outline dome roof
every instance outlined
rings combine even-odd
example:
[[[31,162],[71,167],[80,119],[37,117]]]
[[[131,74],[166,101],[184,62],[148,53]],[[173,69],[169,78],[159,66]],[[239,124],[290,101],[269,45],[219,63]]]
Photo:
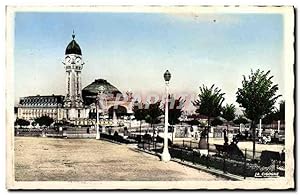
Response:
[[[118,100],[122,100],[124,99],[121,92],[114,86],[107,81],[108,80],[100,79],[96,79],[95,81],[84,88],[83,87],[82,93],[83,99],[85,103],[85,104],[90,105],[88,104],[94,103],[97,95],[100,91],[101,87],[102,86],[104,90],[103,93],[107,95],[107,100],[114,100],[117,95],[121,98]]]
[[[81,49],[77,42],[74,40],[75,36],[74,33],[72,36],[73,40],[69,43],[65,51],[65,55],[71,54],[75,54],[82,55]]]

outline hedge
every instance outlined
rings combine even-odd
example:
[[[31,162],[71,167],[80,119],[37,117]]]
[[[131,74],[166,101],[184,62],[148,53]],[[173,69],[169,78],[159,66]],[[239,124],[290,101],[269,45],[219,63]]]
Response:
[[[214,155],[201,155],[198,151],[194,151],[177,148],[169,148],[169,151],[172,158],[175,158],[180,159],[183,161],[187,161],[192,162],[196,164],[199,164],[210,167],[220,170],[222,170],[225,172],[237,175],[248,177],[254,177],[255,173],[258,172],[276,172],[275,161],[273,161],[271,165],[267,167],[260,166],[259,164],[253,164],[247,161],[245,166],[245,162],[241,161],[238,161],[231,159]],[[279,171],[279,175],[282,176],[284,175],[284,171]]]
[[[100,137],[111,140],[118,142],[127,144],[136,143],[134,140],[126,139],[119,135],[117,134],[119,133],[115,132],[114,135],[111,135],[103,133],[100,134]]]

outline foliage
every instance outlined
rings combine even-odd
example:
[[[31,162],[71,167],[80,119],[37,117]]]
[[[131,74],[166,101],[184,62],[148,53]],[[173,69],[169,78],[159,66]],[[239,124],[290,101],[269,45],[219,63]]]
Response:
[[[226,104],[226,106],[222,108],[222,112],[221,116],[228,122],[232,121],[232,119],[233,121],[235,117],[235,113],[236,109],[234,105],[232,104]]]
[[[253,69],[247,79],[244,74],[242,84],[242,88],[238,88],[237,95],[237,101],[241,107],[245,108],[244,112],[245,116],[256,123],[260,120],[259,119],[271,113],[275,109],[274,105],[276,101],[280,95],[275,95],[278,89],[278,85],[273,85],[272,80],[273,76],[269,76],[270,71],[265,72],[258,69],[254,73]]]
[[[158,118],[163,114],[162,108],[161,110],[160,105],[161,102],[159,101],[155,103],[151,103],[147,106],[149,106],[148,109],[146,109],[146,116],[145,118],[146,122],[150,123],[153,127],[154,124],[157,124],[161,122],[162,121]],[[144,107],[146,108],[148,107]]]
[[[175,148],[174,146],[169,148],[169,151],[172,158],[175,158],[194,163],[194,164],[198,164],[214,168],[218,170],[226,170],[227,173],[230,173],[236,175],[250,177],[254,177],[255,173],[260,172],[270,172],[275,171],[275,167],[271,165],[271,166],[267,167],[263,167],[258,164],[246,163],[246,165],[243,157],[243,161],[237,160],[230,157],[228,158],[229,157],[224,158],[223,156],[203,155],[200,154],[199,151],[193,151],[185,149],[179,148]],[[279,171],[279,176],[284,176],[284,171]]]
[[[65,125],[61,122],[57,122],[53,124],[55,125],[53,126],[59,127]]]
[[[238,118],[233,121],[233,123],[238,125],[241,124],[246,124],[250,122],[244,117],[243,116],[239,116]]]
[[[164,138],[159,136],[156,137],[156,142],[159,143],[164,143]],[[173,146],[173,143],[170,139],[169,137],[168,139],[168,146]]]
[[[276,109],[267,115],[262,119],[262,123],[265,124],[271,124],[272,122],[280,120],[283,121],[285,120],[285,102],[283,101],[282,100],[279,104],[279,109],[280,110]]]
[[[279,111],[277,110],[275,111],[274,111],[265,116],[262,120],[262,123],[265,124],[270,124],[274,121],[278,121],[279,119],[278,115]]]
[[[41,126],[45,125],[46,126],[50,126],[54,121],[51,117],[47,116],[41,116],[43,117],[36,118],[35,121],[37,123]]]
[[[227,132],[229,128],[229,122],[233,120],[234,120],[235,116],[235,113],[236,109],[234,105],[232,104],[225,104],[227,105],[222,108],[222,112],[221,116],[227,121]]]
[[[110,107],[108,110],[109,118],[113,118],[113,112],[115,111],[117,117],[123,116],[127,114],[127,111],[125,107],[123,106],[118,105],[116,109],[115,106]]]
[[[222,125],[223,123],[223,121],[218,118],[216,118],[211,121],[211,125],[214,126]]]
[[[275,109],[274,105],[276,101],[280,95],[275,95],[278,90],[278,85],[273,85],[272,80],[273,76],[269,76],[270,71],[265,72],[258,69],[255,71],[251,70],[251,74],[246,78],[246,75],[243,76],[242,87],[238,88],[237,95],[237,101],[241,107],[245,108],[244,113],[247,118],[251,120],[251,124],[253,143],[253,159],[255,155],[255,139],[256,134],[255,130],[255,126],[258,122],[260,118],[262,118],[271,113]]]
[[[145,118],[147,114],[147,109],[146,111],[145,106],[142,102],[138,102],[137,99],[134,103],[133,110],[135,118],[135,119],[140,121],[140,133],[142,130],[142,120],[145,120]]]
[[[280,159],[280,153],[278,152],[263,150],[265,151],[262,151],[260,158],[260,163],[262,166],[266,166],[267,167],[271,165],[272,164],[272,160],[276,160],[279,161]]]
[[[179,122],[179,117],[182,115],[183,111],[183,106],[185,102],[185,100],[181,99],[181,97],[180,96],[177,100],[173,95],[171,97],[169,94],[169,100],[168,109],[169,107],[168,114],[168,122],[172,125],[178,124],[180,121]]]
[[[119,136],[117,131],[115,131],[113,135],[114,137],[118,137]]]
[[[147,114],[145,107],[145,106],[142,102],[138,102],[137,99],[134,103],[133,110],[135,118],[135,119],[140,121],[145,120],[145,118]]]
[[[221,89],[218,88],[213,85],[209,88],[203,85],[204,86],[200,87],[200,93],[198,96],[198,100],[192,102],[195,107],[197,108],[196,111],[197,113],[202,114],[208,117],[208,124],[209,126],[210,119],[211,117],[215,117],[219,116],[222,110],[222,104],[224,101],[224,93],[221,92]]]
[[[152,138],[150,134],[147,133],[143,135],[143,138],[144,142],[150,143],[152,140]]]
[[[15,125],[26,126],[30,125],[30,122],[26,120],[22,119],[18,119],[20,118],[16,119],[15,124]]]
[[[187,121],[188,124],[192,126],[197,125],[197,126],[201,124],[200,123],[198,120],[194,119],[190,121]]]
[[[105,133],[101,133],[100,136],[102,138],[107,139],[121,143],[130,144],[135,143],[135,141],[130,139],[125,139],[121,136],[117,134],[119,133],[114,133],[114,135],[110,135]]]

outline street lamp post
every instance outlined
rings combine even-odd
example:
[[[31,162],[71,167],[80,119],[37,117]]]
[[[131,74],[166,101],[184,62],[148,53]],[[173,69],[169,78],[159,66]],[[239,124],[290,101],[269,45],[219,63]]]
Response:
[[[100,102],[102,98],[102,95],[104,90],[103,86],[101,86],[98,94],[96,100],[96,139],[99,140],[100,138],[99,123],[99,110]]]
[[[163,152],[161,156],[161,160],[166,162],[170,161],[171,157],[169,153],[168,146],[168,94],[169,82],[171,78],[171,75],[169,71],[167,70],[164,74],[164,78],[166,86],[166,90],[165,113],[165,120],[164,137],[164,145]]]
[[[99,124],[99,107],[98,109],[99,105],[99,95],[100,97],[99,93],[97,96],[96,103],[96,139],[99,140],[100,139]]]
[[[98,109],[96,106],[96,139],[99,140],[100,139],[99,124],[99,116]]]

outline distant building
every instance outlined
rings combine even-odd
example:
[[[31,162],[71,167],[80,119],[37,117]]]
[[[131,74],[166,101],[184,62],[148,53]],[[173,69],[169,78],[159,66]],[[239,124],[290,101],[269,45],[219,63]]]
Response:
[[[63,106],[64,100],[64,96],[58,95],[45,96],[41,96],[37,95],[38,96],[30,96],[22,98],[20,100],[18,107],[17,117],[22,119],[31,120],[43,116],[48,116],[52,118],[57,121],[58,120],[62,120],[64,116],[64,110]]]
[[[87,86],[82,90],[82,94],[84,103],[84,105],[89,107],[89,118],[95,118],[96,116],[96,109],[95,105],[97,94],[101,93],[100,92],[100,90],[101,86],[104,90],[102,95],[104,100],[102,103],[103,108],[102,113],[111,117],[112,117],[113,113],[113,110],[115,110],[116,114],[119,115],[123,114],[124,115],[127,113],[132,113],[131,104],[131,97],[127,94],[124,98],[124,96],[116,87],[111,84],[106,80],[102,79],[96,79],[94,82]]]
[[[82,52],[80,46],[75,40],[74,32],[71,41],[66,48],[64,61],[66,94],[65,95],[35,96],[22,97],[19,102],[17,114],[17,117],[22,119],[31,120],[43,116],[48,116],[54,119],[55,121],[66,120],[75,124],[90,124],[96,122],[89,119],[95,119],[96,113],[96,100],[97,96],[100,92],[101,85],[103,90],[103,95],[105,95],[105,107],[100,110],[102,115],[112,116],[112,112],[118,112],[117,114],[133,113],[130,106],[131,99],[125,98],[121,92],[107,81],[102,79],[96,79],[94,82],[82,89],[82,85],[81,72],[85,64],[82,58]]]

